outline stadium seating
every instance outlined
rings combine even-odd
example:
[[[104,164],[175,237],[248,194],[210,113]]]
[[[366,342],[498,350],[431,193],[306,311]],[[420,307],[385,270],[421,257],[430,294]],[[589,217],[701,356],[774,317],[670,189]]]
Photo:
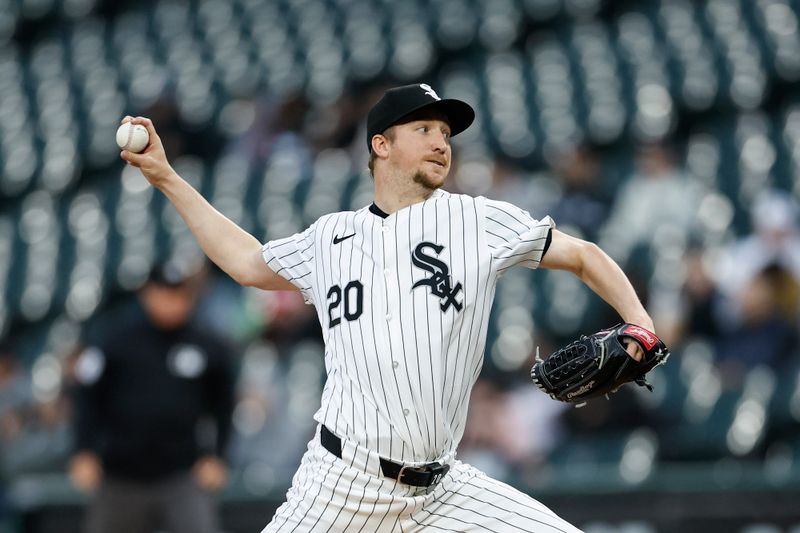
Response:
[[[771,185],[798,194],[796,170],[800,164],[800,102],[790,87],[800,79],[799,0],[658,0],[617,2],[597,0],[411,0],[402,2],[357,0],[207,0],[122,3],[113,17],[101,16],[94,0],[0,1],[0,332],[21,332],[24,357],[31,366],[58,348],[46,339],[93,318],[106,302],[140,286],[152,262],[169,254],[188,256],[199,253],[178,215],[131,169],[120,164],[113,134],[122,115],[147,111],[164,94],[175,100],[180,121],[193,132],[210,131],[228,143],[217,158],[188,153],[173,162],[223,212],[262,239],[289,235],[327,211],[361,207],[370,201],[371,180],[364,170],[363,140],[318,151],[287,133],[272,145],[269,155],[247,158],[237,149],[255,119],[257,103],[299,93],[319,107],[332,106],[350,92],[364,98],[387,81],[425,80],[441,88],[441,93],[473,102],[478,114],[475,126],[456,140],[462,162],[481,164],[493,156],[512,163],[526,178],[558,188],[547,172],[565,151],[585,142],[602,152],[613,187],[630,179],[635,145],[666,140],[681,154],[680,168],[708,190],[699,216],[702,228],[715,243],[750,230],[748,206],[759,191]],[[706,345],[686,345],[676,363],[656,371],[657,395],[643,401],[651,416],[669,423],[665,433],[621,432],[591,450],[579,442],[553,455],[555,464],[585,460],[623,465],[630,442],[663,459],[708,460],[723,456],[744,457],[763,449],[773,437],[798,471],[798,375],[771,375],[768,370],[752,370],[742,391],[723,390]],[[498,293],[487,349],[487,364],[503,372],[519,372],[533,347],[530,332],[540,327],[563,337],[591,321],[595,309],[584,291],[571,280],[526,272],[510,273]],[[737,421],[760,414],[769,419],[756,435],[739,433]]]

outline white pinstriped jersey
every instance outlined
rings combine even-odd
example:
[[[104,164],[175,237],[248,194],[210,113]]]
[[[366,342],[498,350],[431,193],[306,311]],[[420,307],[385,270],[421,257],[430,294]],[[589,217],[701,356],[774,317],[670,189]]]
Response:
[[[419,463],[451,458],[463,434],[470,392],[481,369],[489,316],[497,280],[505,270],[517,264],[537,268],[550,231],[555,225],[550,216],[536,221],[528,213],[508,203],[437,190],[426,200],[387,215],[374,206],[323,216],[303,232],[264,244],[263,258],[271,268],[299,288],[307,302],[316,306],[324,337],[327,378],[319,411],[314,417],[338,435],[396,462]]]

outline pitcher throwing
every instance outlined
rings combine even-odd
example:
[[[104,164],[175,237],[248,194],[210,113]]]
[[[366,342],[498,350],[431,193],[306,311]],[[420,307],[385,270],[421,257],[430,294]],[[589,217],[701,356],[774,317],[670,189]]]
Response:
[[[327,379],[316,419],[319,424],[284,502],[263,532],[362,531],[576,532],[580,531],[533,498],[457,460],[454,453],[463,435],[471,389],[481,369],[489,315],[498,278],[513,265],[569,270],[619,312],[623,320],[653,331],[653,324],[621,269],[598,246],[559,232],[550,216],[536,219],[512,204],[442,191],[452,161],[450,138],[466,129],[474,119],[474,110],[464,101],[440,98],[426,83],[389,89],[369,112],[366,138],[375,188],[374,203],[358,210],[325,215],[300,234],[262,244],[214,209],[170,167],[153,124],[146,118],[125,118],[148,128],[151,142],[142,154],[120,154],[173,202],[209,258],[241,284],[269,290],[300,290],[307,303],[314,304],[324,333]],[[632,358],[641,358],[641,351],[633,342],[627,349]]]

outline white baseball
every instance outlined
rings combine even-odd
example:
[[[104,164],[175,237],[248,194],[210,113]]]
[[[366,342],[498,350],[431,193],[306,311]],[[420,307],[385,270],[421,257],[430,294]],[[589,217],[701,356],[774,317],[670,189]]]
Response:
[[[119,127],[116,133],[116,142],[121,149],[136,153],[143,152],[149,141],[149,135],[147,130],[143,125],[139,124],[132,125],[129,121]]]

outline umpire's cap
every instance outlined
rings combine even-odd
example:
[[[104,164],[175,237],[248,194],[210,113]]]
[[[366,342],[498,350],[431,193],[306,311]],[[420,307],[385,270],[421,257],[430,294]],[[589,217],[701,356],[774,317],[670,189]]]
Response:
[[[165,287],[176,288],[185,286],[192,279],[192,272],[188,271],[175,261],[167,261],[165,262],[158,262],[153,265],[147,277],[147,283]]]
[[[425,108],[435,109],[442,112],[448,119],[451,130],[450,136],[454,136],[463,131],[473,122],[475,115],[473,108],[465,102],[455,99],[441,99],[433,89],[427,84],[411,84],[387,90],[382,97],[370,110],[367,119],[367,147],[371,151],[371,140],[374,135],[380,134],[406,116],[418,110]]]

